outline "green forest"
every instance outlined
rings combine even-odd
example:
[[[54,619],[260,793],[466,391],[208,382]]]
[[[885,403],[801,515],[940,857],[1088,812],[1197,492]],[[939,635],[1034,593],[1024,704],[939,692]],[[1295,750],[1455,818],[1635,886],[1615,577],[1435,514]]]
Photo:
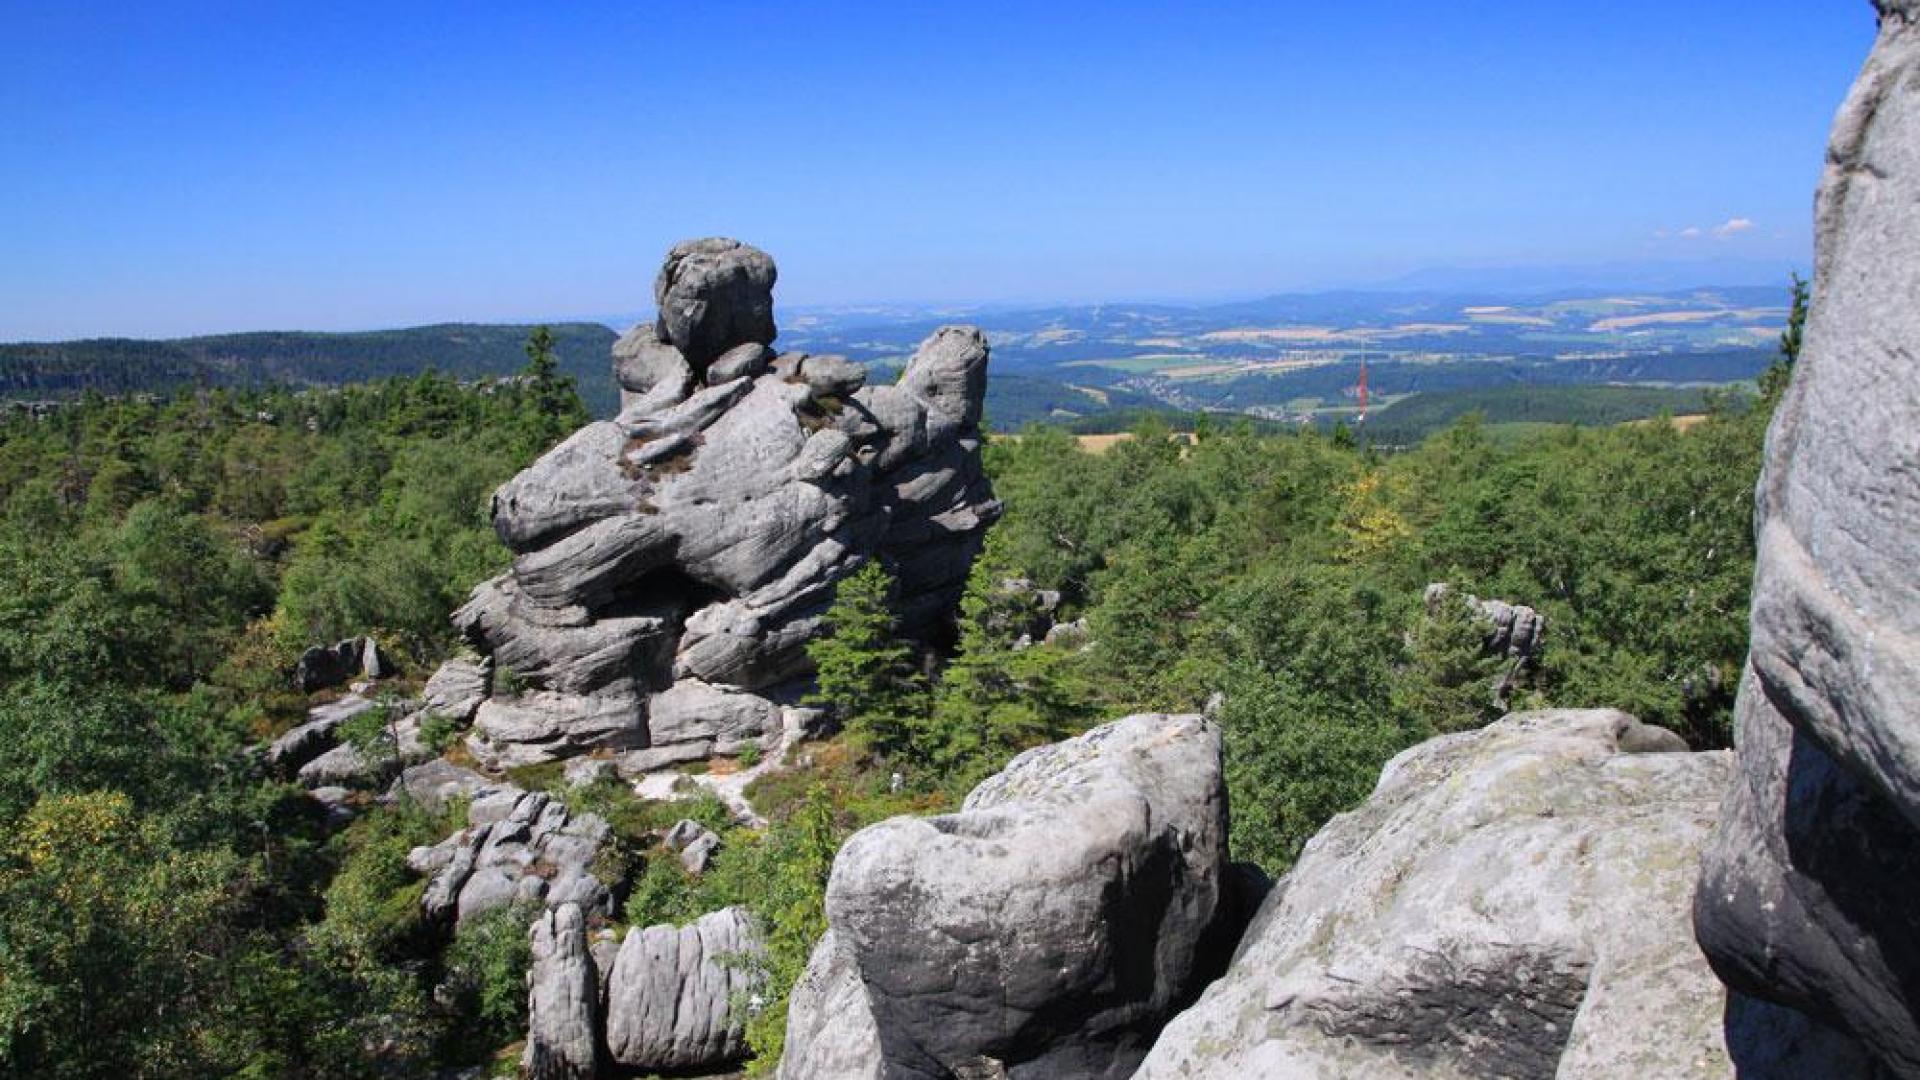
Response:
[[[434,373],[332,389],[203,389],[158,399],[86,398],[37,416],[14,411],[0,425],[0,1073],[58,1078],[414,1076],[448,1064],[491,1063],[510,1076],[525,1022],[526,912],[502,911],[452,934],[424,922],[407,851],[453,832],[456,820],[403,802],[369,807],[338,832],[306,794],[267,771],[258,747],[305,716],[288,674],[305,646],[371,633],[416,683],[460,646],[447,615],[508,558],[489,525],[490,492],[589,415],[543,334],[534,336],[525,378],[472,384]],[[755,910],[769,939],[771,999],[750,1025],[757,1074],[778,1060],[785,996],[822,927],[825,871],[844,836],[881,816],[943,810],[1019,750],[1136,710],[1196,710],[1214,698],[1226,737],[1235,856],[1281,873],[1321,823],[1366,795],[1386,760],[1421,739],[1491,721],[1500,658],[1483,655],[1484,629],[1460,598],[1468,594],[1533,606],[1548,620],[1544,651],[1513,688],[1509,706],[1616,706],[1682,733],[1694,747],[1726,746],[1746,635],[1754,481],[1778,375],[1756,397],[1714,396],[1698,425],[1546,426],[1498,439],[1470,412],[1408,449],[1377,449],[1348,431],[1275,433],[1203,420],[1189,443],[1151,416],[1106,454],[1084,453],[1067,430],[1036,426],[987,446],[988,469],[1007,510],[973,571],[950,652],[923,657],[893,634],[884,566],[844,580],[813,659],[841,733],[811,749],[807,767],[769,773],[748,790],[770,827],[737,827],[717,803],[648,804],[610,780],[565,795],[615,824],[627,925],[679,920],[730,902]],[[657,831],[689,814],[727,833],[714,869],[696,879],[657,851]],[[515,773],[522,786],[558,785],[550,766]],[[1427,586],[1444,581],[1454,599],[1428,604]]]

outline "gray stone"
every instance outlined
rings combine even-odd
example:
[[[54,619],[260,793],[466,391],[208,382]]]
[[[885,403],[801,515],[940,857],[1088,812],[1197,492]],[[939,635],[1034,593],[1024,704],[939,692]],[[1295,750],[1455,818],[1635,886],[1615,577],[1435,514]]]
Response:
[[[391,777],[392,773],[379,762],[371,761],[355,745],[341,744],[310,761],[299,770],[297,776],[300,783],[310,788],[331,786],[354,787],[370,787],[383,780],[382,772]]]
[[[529,1080],[590,1080],[597,1075],[597,1050],[599,1026],[599,978],[586,939],[584,914],[578,904],[566,903],[536,919],[530,931],[532,963],[528,976],[529,1027],[522,1062],[522,1076]]]
[[[1488,631],[1482,646],[1485,656],[1503,658],[1507,664],[1493,679],[1491,702],[1502,710],[1510,706],[1513,694],[1525,677],[1537,668],[1543,652],[1546,627],[1546,617],[1531,607],[1496,599],[1484,599],[1464,593],[1459,599],[1473,616],[1485,623]],[[1447,583],[1431,583],[1423,594],[1427,611],[1432,615],[1455,594]],[[1677,749],[1687,749],[1683,741]]]
[[[979,393],[984,393],[985,337],[949,327],[927,338],[896,387],[863,388],[864,369],[839,357],[770,356],[772,263],[764,254],[730,241],[696,241],[674,248],[657,282],[661,321],[628,334],[615,346],[616,373],[628,397],[618,420],[589,425],[548,452],[495,493],[495,530],[516,554],[509,572],[476,588],[454,622],[493,666],[492,699],[475,709],[469,746],[488,767],[512,767],[604,750],[621,751],[621,773],[777,745],[783,735],[779,706],[812,669],[806,646],[818,637],[839,581],[876,556],[885,560],[899,579],[898,624],[905,637],[942,640],[987,527],[1001,512],[980,462]]]
[[[616,422],[603,421],[588,424],[548,451],[496,491],[492,500],[493,523],[502,542],[515,551],[535,550],[596,521],[632,512],[647,496],[651,488],[644,478],[622,467],[622,456],[630,441],[627,430]]]
[[[656,329],[659,340],[669,342],[684,355],[698,377],[713,360],[735,346],[747,343],[771,344],[777,333],[773,316],[772,291],[777,276],[773,261],[765,252],[731,239],[709,238],[678,243],[669,253],[655,283],[655,299],[659,314]]]
[[[596,750],[616,751],[646,746],[647,731],[644,705],[636,699],[620,695],[582,696],[538,690],[512,698],[491,698],[478,709],[468,747],[489,768],[502,769],[555,761]]]
[[[787,1049],[795,1062],[842,1058],[846,1047],[877,1040],[886,1077],[942,1078],[983,1056],[1004,1062],[1012,1078],[1120,1078],[1129,1075],[1162,1022],[1212,974],[1226,863],[1225,805],[1219,730],[1198,716],[1141,715],[1108,724],[1078,738],[1026,752],[971,793],[958,814],[928,819],[896,818],[854,834],[835,859],[826,902],[832,933],[856,972],[875,1031],[836,1031],[839,1022],[790,1008]],[[812,972],[816,1002],[844,998],[831,972]],[[831,953],[815,953],[816,963],[840,963]]]
[[[1715,819],[1731,763],[1727,754],[1628,753],[1620,744],[1641,725],[1613,710],[1515,713],[1481,730],[1440,737],[1412,748],[1389,763],[1368,802],[1327,824],[1265,901],[1225,975],[1163,1031],[1137,1074],[1139,1080],[1354,1077],[1725,1078],[1734,1073],[1722,1037],[1725,995],[1688,935],[1687,911],[1695,862]]]
[[[432,848],[414,850],[407,861],[418,872],[432,875],[421,902],[429,919],[462,922],[495,909],[515,904],[543,905],[552,910],[573,903],[589,913],[612,914],[613,896],[609,883],[601,881],[593,868],[612,831],[606,822],[595,814],[573,814],[563,802],[545,794],[505,786],[479,794],[468,808],[468,825]]]
[[[453,619],[471,640],[483,642],[492,650],[492,661],[523,687],[579,695],[610,691],[632,695],[639,683],[670,665],[681,612],[670,598],[595,617],[579,606],[549,607],[522,596],[510,575],[482,583]]]
[[[568,762],[563,771],[563,779],[569,786],[576,787],[589,786],[605,781],[617,779],[618,773],[615,761],[608,758],[578,758]]]
[[[324,808],[328,827],[340,828],[351,822],[358,813],[353,791],[344,786],[323,786],[311,790],[307,795]]]
[[[728,908],[705,915],[684,927],[662,925],[630,930],[620,948],[607,987],[605,1042],[614,1061],[629,1069],[665,1071],[715,1068],[739,1061],[745,1054],[744,1011],[739,1007],[759,986],[766,952],[749,914],[742,908]]]
[[[403,770],[388,793],[390,798],[407,797],[431,813],[441,813],[455,799],[472,799],[503,786],[470,769],[464,768],[444,759],[438,758]]]
[[[310,708],[308,721],[288,731],[273,742],[267,750],[267,762],[283,773],[294,773],[318,757],[339,745],[338,729],[346,721],[375,707],[375,701],[350,693],[338,700]]]
[[[756,377],[769,371],[774,355],[773,351],[765,345],[757,342],[749,342],[731,348],[714,360],[707,370],[706,379],[710,385],[718,385],[736,379]]]
[[[703,873],[721,846],[720,837],[711,830],[690,819],[682,819],[669,830],[663,839],[664,846],[671,852],[678,854],[681,864],[689,873],[698,874]]]
[[[1738,773],[1704,866],[1694,914],[1700,942],[1730,986],[1853,1036],[1894,1075],[1920,1078],[1920,910],[1910,901],[1920,862],[1920,635],[1920,312],[1920,8],[1882,0],[1879,40],[1835,121],[1816,205],[1813,298],[1796,372],[1774,415],[1756,498],[1757,563],[1752,594],[1750,651],[1736,706]]]
[[[302,692],[312,692],[342,685],[356,678],[377,679],[390,676],[395,670],[390,660],[373,639],[363,636],[340,641],[330,646],[314,646],[305,651],[297,662],[295,676],[297,685]]]
[[[659,747],[677,743],[757,738],[780,730],[780,708],[759,695],[726,690],[695,679],[683,679],[650,699],[648,706],[648,725],[651,746]]]
[[[883,1080],[882,1055],[877,1026],[853,956],[829,929],[811,953],[807,967],[791,991],[784,1052],[777,1073],[778,1080]]]
[[[841,355],[808,355],[800,365],[799,374],[816,396],[847,397],[862,387],[867,379],[867,370],[864,365],[856,364]]]

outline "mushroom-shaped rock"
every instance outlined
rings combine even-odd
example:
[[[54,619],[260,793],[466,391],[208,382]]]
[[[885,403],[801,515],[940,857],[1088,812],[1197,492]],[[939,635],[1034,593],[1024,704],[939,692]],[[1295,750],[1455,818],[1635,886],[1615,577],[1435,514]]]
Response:
[[[1854,1035],[1898,1077],[1920,1077],[1920,908],[1912,900],[1920,863],[1920,464],[1920,180],[1920,3],[1882,0],[1879,39],[1834,125],[1816,206],[1816,246],[1812,302],[1793,379],[1774,414],[1756,498],[1757,561],[1752,593],[1750,654],[1736,704],[1737,777],[1704,867],[1695,910],[1700,943],[1730,986]]]
[[[630,930],[614,961],[606,995],[606,1044],[615,1063],[642,1071],[675,1071],[717,1067],[738,1061],[746,1053],[743,1007],[758,986],[766,952],[750,915],[742,908],[728,908],[704,915],[684,927],[662,925]]]
[[[1726,752],[1634,754],[1623,749],[1645,725],[1615,710],[1515,713],[1483,729],[1429,740],[1389,762],[1370,800],[1327,824],[1264,903],[1226,974],[1163,1032],[1137,1075],[1141,1080],[1226,1080],[1340,1077],[1417,1078],[1459,1077],[1726,1078],[1733,1073],[1722,1038],[1724,994],[1688,935],[1687,913],[1695,862],[1712,826],[1731,764]]]
[[[532,964],[528,976],[528,1034],[522,1060],[522,1075],[529,1080],[592,1080],[597,1074],[599,981],[588,945],[583,912],[577,904],[568,903],[538,916],[530,931]]]
[[[850,965],[860,986],[856,996],[843,972],[810,971],[811,993],[796,1003],[813,1007],[857,997],[865,1004],[833,1019],[790,1009],[787,1050],[795,1063],[843,1058],[847,1048],[871,1040],[881,1049],[880,1076],[943,1078],[983,1057],[1004,1063],[1015,1078],[1126,1077],[1170,1012],[1197,993],[1215,961],[1227,859],[1220,734],[1199,716],[1139,715],[1105,725],[1075,739],[1028,751],[970,793],[960,813],[927,819],[896,817],[851,837],[835,861],[828,890],[828,918],[840,953],[816,951],[815,964]],[[849,1030],[870,1015],[873,1033]]]

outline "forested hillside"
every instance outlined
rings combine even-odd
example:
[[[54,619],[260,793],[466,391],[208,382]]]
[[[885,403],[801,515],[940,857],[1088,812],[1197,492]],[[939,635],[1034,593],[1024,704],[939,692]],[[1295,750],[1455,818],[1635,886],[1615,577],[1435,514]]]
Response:
[[[59,1077],[420,1075],[437,1064],[491,1060],[525,1031],[526,913],[510,910],[450,933],[425,921],[408,850],[446,837],[453,822],[406,802],[364,805],[346,830],[262,763],[257,746],[304,717],[288,675],[302,647],[371,632],[415,681],[458,646],[447,614],[507,560],[487,521],[491,490],[586,418],[566,379],[541,350],[527,380],[471,386],[434,374],[331,390],[201,390],[158,401],[91,399],[39,418],[16,413],[0,425],[0,1061],[9,1074]],[[1066,432],[1041,427],[987,446],[988,466],[1006,510],[970,580],[953,655],[920,658],[892,638],[886,575],[876,568],[848,579],[815,652],[820,696],[846,730],[746,792],[771,826],[741,826],[713,803],[656,805],[609,781],[567,795],[615,822],[628,925],[643,926],[742,903],[769,927],[771,1004],[749,1031],[763,1072],[778,1053],[783,998],[820,929],[826,868],[840,837],[881,815],[942,808],[1018,750],[1135,707],[1192,709],[1221,692],[1238,855],[1279,871],[1326,818],[1366,794],[1386,757],[1430,734],[1480,725],[1498,712],[1491,688],[1508,661],[1483,654],[1484,628],[1465,605],[1427,600],[1427,585],[1532,606],[1546,618],[1545,648],[1510,689],[1511,704],[1615,705],[1684,733],[1695,746],[1724,746],[1745,636],[1752,490],[1770,398],[1722,402],[1701,425],[1566,428],[1495,442],[1469,417],[1406,452],[1381,453],[1329,435],[1208,425],[1190,446],[1150,422],[1105,455],[1084,454]],[[712,870],[694,877],[656,847],[658,829],[689,813],[725,837]],[[526,786],[560,786],[555,767],[516,773]]]
[[[481,324],[446,324],[402,329],[351,333],[268,332],[228,334],[167,340],[97,339],[52,343],[0,344],[0,397],[30,400],[69,399],[89,390],[109,395],[218,387],[259,389],[274,385],[297,387],[336,386],[434,370],[463,381],[503,376],[517,369],[528,326]],[[615,334],[596,323],[563,323],[550,326],[560,371],[574,378],[582,397],[597,414],[610,414],[615,406],[615,391],[604,361]]]

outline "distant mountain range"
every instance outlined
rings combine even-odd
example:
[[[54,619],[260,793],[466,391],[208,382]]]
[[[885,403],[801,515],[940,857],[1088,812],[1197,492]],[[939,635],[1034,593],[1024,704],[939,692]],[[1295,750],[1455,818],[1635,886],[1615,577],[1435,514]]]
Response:
[[[987,416],[1002,431],[1040,420],[1094,426],[1149,410],[1240,413],[1275,422],[1326,422],[1358,414],[1358,368],[1366,363],[1374,411],[1412,395],[1522,387],[1597,386],[1701,387],[1749,381],[1771,361],[1786,314],[1786,287],[1738,285],[1640,293],[1587,288],[1538,290],[1460,289],[1302,293],[1204,306],[1124,303],[1025,308],[999,307],[806,309],[782,312],[780,347],[843,354],[881,369],[898,366],[924,336],[946,322],[969,321],[985,328],[995,348]],[[467,379],[508,375],[522,368],[529,325],[446,324],[362,333],[266,332],[159,340],[109,339],[0,345],[0,399],[45,400],[100,393],[162,392],[197,386],[329,386],[433,369]],[[608,357],[616,331],[598,322],[552,324],[561,369],[575,378],[591,411],[609,416],[618,405]]]

